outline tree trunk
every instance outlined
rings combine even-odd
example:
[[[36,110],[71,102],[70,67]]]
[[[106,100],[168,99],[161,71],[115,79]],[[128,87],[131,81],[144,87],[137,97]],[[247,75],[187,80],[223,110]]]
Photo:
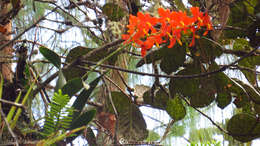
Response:
[[[0,50],[0,56],[1,54],[0,61],[0,72],[3,76],[4,79],[9,82],[12,82],[13,74],[11,67],[11,63],[7,63],[11,61],[10,58],[11,55],[12,57],[13,51],[12,45],[9,45]],[[11,20],[8,20],[4,22],[0,22],[0,27],[1,27],[3,31],[1,32],[0,33],[0,46],[1,46],[6,43],[12,39],[11,35],[12,27]],[[5,2],[6,1],[0,1],[0,17],[2,18],[8,14],[8,9],[9,11],[10,4]]]

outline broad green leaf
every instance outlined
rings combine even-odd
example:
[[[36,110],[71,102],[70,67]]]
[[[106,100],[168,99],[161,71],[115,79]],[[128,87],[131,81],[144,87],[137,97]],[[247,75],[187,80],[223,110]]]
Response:
[[[113,21],[118,21],[122,19],[125,15],[125,13],[123,9],[118,5],[115,3],[106,3],[102,8],[103,13],[108,17],[108,19],[112,20]]]
[[[118,119],[119,121],[119,127],[118,136],[119,134],[121,139],[122,138],[129,140],[128,141],[134,140],[132,141],[141,141],[147,138],[148,134],[148,130],[146,128],[146,124],[142,114],[138,107],[135,104],[131,103],[127,96],[120,92],[114,92],[116,91],[112,92],[111,93],[112,99],[115,106],[119,115]],[[114,113],[111,104],[108,104],[108,106],[109,112]]]
[[[190,98],[190,104],[195,107],[204,107],[208,105],[213,102],[215,98],[216,88],[213,78],[209,77],[204,77],[200,78],[171,78],[169,87],[171,95],[175,95],[177,93]],[[187,66],[187,68],[177,73],[177,75],[187,75],[198,74],[201,72],[200,69],[200,65],[193,65],[195,64]]]
[[[68,81],[62,88],[62,92],[63,94],[67,94],[71,97],[75,94],[81,89],[83,88],[82,79],[80,78],[75,78],[73,79]]]
[[[260,102],[260,94],[255,88],[250,85],[246,84],[242,84],[241,82],[241,84],[251,98],[251,101],[252,99],[254,103],[255,102],[259,104]]]
[[[241,114],[234,115],[228,122],[227,125],[227,129],[230,134],[237,140],[243,142],[247,142],[257,138],[260,137],[260,125],[257,120],[256,117],[252,116],[248,114],[241,113]]]
[[[163,51],[168,52],[163,54],[162,59],[160,65],[161,70],[166,73],[168,74],[172,74],[170,73],[177,71],[178,68],[183,65],[185,60],[186,54],[186,46],[184,45],[181,46],[176,44],[175,46],[171,48],[165,47],[161,48]]]
[[[81,46],[77,46],[79,47],[76,47],[71,50],[66,58],[65,62],[67,63],[71,63],[80,57],[81,57],[84,55],[85,55],[91,51],[95,49],[93,48],[89,48]],[[74,66],[72,66],[66,69],[63,69],[64,76],[65,76],[67,80],[70,80],[77,77],[82,77],[86,72],[86,70],[85,69]],[[113,50],[110,50],[106,51],[99,51],[88,58],[88,62],[89,61],[97,62],[104,58],[108,55],[113,52]],[[108,59],[109,64],[113,65],[117,59],[117,55],[114,55],[114,56]],[[117,54],[119,54],[118,52]]]
[[[67,63],[71,63],[75,60],[83,55],[87,54],[87,53],[93,49],[81,46],[78,46],[70,50],[66,58],[65,62]],[[65,76],[67,80],[70,80],[77,77],[81,77],[86,73],[85,69],[80,68],[76,67],[69,67],[71,68],[63,69],[64,76]]]
[[[58,54],[57,54],[53,51],[45,47],[41,46],[39,49],[39,50],[43,56],[55,66],[58,68],[60,68],[61,64],[61,60]]]
[[[176,96],[177,97],[173,97],[175,98],[169,100],[167,103],[166,109],[167,113],[171,116],[170,117],[176,121],[180,120],[184,118],[186,114],[186,110],[180,98]]]
[[[70,126],[69,130],[70,130],[86,125],[94,118],[96,114],[96,110],[91,110],[89,111],[88,111],[84,113],[83,113],[78,117],[75,119],[74,118]]]
[[[146,91],[143,95],[144,103],[145,104],[151,105],[152,107],[160,109],[165,110],[167,104],[169,100],[169,98],[167,94],[165,93],[166,92],[160,89],[157,89],[155,92],[154,99],[152,99],[151,92],[151,90]]]
[[[88,90],[84,89],[79,95],[74,102],[72,106],[75,110],[74,114],[73,112],[73,117],[76,118],[82,111],[82,110],[86,104],[86,103],[89,98],[91,94],[98,84],[99,80],[100,82],[101,77],[99,77],[93,81],[89,84],[90,86],[90,88]]]
[[[81,114],[78,118],[74,119],[73,120],[68,130],[72,130],[82,126],[88,125],[90,121],[91,122],[92,121],[96,114],[96,110],[90,110],[86,112]],[[81,134],[83,130],[76,132],[72,137],[66,138],[68,139],[66,140],[71,142],[72,141]]]
[[[189,96],[194,94],[194,93],[198,91],[199,87],[198,88],[199,80],[196,78],[188,78],[190,79],[184,78],[172,78],[170,81],[169,89],[170,89],[171,96],[173,96],[177,93],[180,93],[185,96]],[[187,75],[196,74],[200,73],[200,67],[198,66],[194,66],[190,65],[185,69],[180,71],[175,75]]]
[[[217,93],[217,99],[216,97],[217,106],[221,108],[222,109],[223,109],[231,103],[232,97],[230,92],[226,91],[227,92],[221,92]]]
[[[66,58],[65,62],[70,63],[72,62],[83,55],[84,55],[91,51],[93,49],[91,48],[81,46],[77,46],[77,47],[71,49],[68,54]]]

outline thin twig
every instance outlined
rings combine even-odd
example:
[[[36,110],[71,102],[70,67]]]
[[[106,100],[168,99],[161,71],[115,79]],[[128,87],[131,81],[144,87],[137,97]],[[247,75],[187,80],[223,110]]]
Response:
[[[159,143],[161,143],[167,136],[170,131],[170,130],[172,126],[175,122],[175,120],[171,120],[168,124],[162,137]]]
[[[114,135],[113,140],[114,142],[112,143],[117,144],[118,142],[117,137],[117,133],[119,125],[119,116],[116,108],[112,98],[110,89],[107,84],[105,78],[104,80],[104,76],[103,75],[102,79],[105,86],[106,90],[108,94],[109,100],[112,106],[113,110],[115,114],[116,120],[116,124],[115,131],[113,137]]]
[[[215,74],[221,72],[225,71],[225,70],[241,61],[247,57],[251,56],[258,48],[256,48],[254,49],[238,59],[232,63],[225,65],[218,69],[214,71],[197,74],[187,75],[166,75],[158,74],[147,73],[135,71],[130,70],[121,68],[114,66],[110,65],[106,65],[102,64],[100,65],[101,67],[113,69],[125,72],[136,74],[146,76],[160,77],[167,78],[197,78],[204,77]],[[91,61],[89,61],[82,59],[82,62],[91,65],[95,65],[98,63]],[[88,58],[87,56],[86,58]]]
[[[59,72],[57,70],[57,72],[53,74],[47,79],[42,83],[38,84],[38,87],[34,90],[32,95],[33,97],[48,84],[57,77]]]
[[[8,100],[0,99],[0,102],[7,104],[8,104],[21,108],[25,110],[27,108],[25,107],[21,104],[9,101]]]
[[[119,85],[115,83],[115,82],[105,75],[104,76],[105,80],[106,79],[110,82],[122,92],[123,94],[127,96],[129,100],[133,103],[133,102],[130,96],[126,93],[125,92],[120,86],[119,88]]]
[[[8,130],[12,136],[15,141],[15,145],[18,146],[19,146],[18,140],[16,135],[15,134],[12,130],[8,122],[4,113],[2,109],[0,109],[1,115],[5,122],[8,129]]]
[[[228,132],[221,127],[216,123],[215,124],[214,120],[210,119],[212,118],[210,117],[195,107],[193,106],[191,106],[190,102],[184,97],[181,98],[187,103],[187,104],[198,112],[205,117],[214,125],[221,131],[225,133],[226,134],[228,134]]]
[[[11,44],[16,40],[21,37],[21,36],[32,28],[34,27],[43,20],[50,14],[57,10],[58,7],[55,7],[55,8],[50,11],[50,12],[43,16],[34,23],[19,34],[16,36],[11,40],[4,44],[0,46],[0,50],[1,50],[7,46]]]

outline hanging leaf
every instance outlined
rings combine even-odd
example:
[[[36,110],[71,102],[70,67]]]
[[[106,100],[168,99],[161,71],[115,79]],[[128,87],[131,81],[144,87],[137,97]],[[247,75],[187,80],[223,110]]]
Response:
[[[95,117],[96,111],[97,110],[91,110],[89,111],[88,111],[80,115],[78,118],[74,119],[73,120],[71,125],[69,129],[70,130],[86,125]]]
[[[213,102],[215,98],[216,88],[214,81],[212,77],[204,77],[200,78],[171,78],[169,87],[171,95],[175,95],[177,93],[190,98],[190,104],[195,107],[204,107],[208,105]],[[178,72],[177,75],[186,75],[199,74],[201,69],[199,64],[190,64],[185,69]]]
[[[86,54],[93,49],[81,46],[77,46],[79,47],[76,47],[70,50],[66,58],[65,62],[69,64],[70,63],[71,63],[81,56]],[[74,78],[81,77],[86,73],[85,69],[80,68],[76,67],[72,67],[74,66],[71,67],[66,69],[63,69],[64,76],[65,76],[67,80],[70,80]]]
[[[176,121],[180,120],[184,118],[186,114],[186,110],[180,98],[176,96],[177,97],[173,97],[175,98],[169,100],[167,103],[166,109],[167,113],[171,116],[170,117]]]
[[[69,128],[68,129],[68,130],[72,130],[80,127],[86,125],[88,125],[91,120],[93,120],[93,118],[94,118],[96,114],[96,110],[90,110],[80,115],[78,118],[74,119],[73,120]],[[67,138],[67,141],[71,142],[72,141],[77,137],[84,131],[82,130],[78,132],[77,132],[71,137]]]
[[[77,117],[78,117],[78,116],[82,111],[85,105],[91,94],[98,84],[99,80],[100,82],[101,77],[99,77],[93,81],[89,84],[90,86],[90,88],[88,90],[84,89],[83,90],[79,95],[74,102],[72,106],[75,110],[75,112],[73,114],[73,119]]]
[[[166,73],[169,74],[170,74],[175,71],[177,71],[178,68],[183,65],[185,60],[186,54],[186,46],[184,45],[181,46],[176,44],[173,48],[164,47],[162,48],[166,53],[163,54],[162,59],[160,65],[161,70]]]
[[[80,78],[75,78],[73,79],[68,81],[67,84],[65,84],[62,88],[62,92],[63,94],[67,94],[71,97],[75,94],[81,89],[83,88],[82,79]]]
[[[143,95],[144,103],[145,104],[147,104],[155,108],[156,108],[160,109],[165,110],[167,104],[169,100],[169,98],[167,94],[165,93],[166,92],[160,89],[157,89],[155,92],[155,96],[153,98],[155,99],[152,99],[151,92],[151,90],[146,91]]]
[[[198,91],[199,87],[199,80],[196,78],[188,78],[190,79],[184,78],[173,78],[170,80],[170,84],[169,87],[171,96],[173,96],[177,93],[180,93],[185,96],[190,96],[194,94],[194,93]],[[196,74],[200,73],[200,71],[199,67],[196,67],[192,65],[190,65],[186,67],[186,69],[180,71],[175,75],[185,75]]]
[[[53,51],[45,47],[41,46],[39,49],[39,50],[43,56],[55,66],[59,69],[61,65],[61,60],[59,56],[60,55],[58,55]]]
[[[228,122],[227,125],[227,129],[230,134],[237,140],[243,142],[247,142],[257,138],[260,137],[260,125],[256,117],[252,116],[248,114],[241,113],[241,114],[234,115]]]
[[[231,103],[232,98],[230,93],[228,92],[219,92],[221,93],[217,93],[217,99],[216,97],[217,106],[221,108],[222,109],[223,109],[228,105]]]
[[[115,3],[106,3],[102,8],[103,13],[108,17],[108,19],[112,20],[113,21],[118,21],[122,19],[125,15],[125,13],[123,9],[118,5]]]
[[[94,49],[95,48],[89,48],[81,46],[74,47],[76,48],[71,49],[66,58],[65,62],[69,64],[70,63],[71,63],[80,57],[81,57],[84,55],[85,55]],[[82,77],[86,72],[86,70],[85,69],[74,66],[70,66],[69,68],[63,69],[63,72],[67,80],[70,80],[77,77]],[[94,54],[88,58],[88,62],[89,61],[97,62],[104,58],[111,53],[112,53],[113,50],[103,51],[103,50]],[[112,65],[114,64],[117,59],[117,55],[115,55],[109,59],[108,58],[108,62]]]
[[[111,92],[112,99],[114,103],[116,108],[119,115],[118,119],[119,125],[118,129],[120,130],[118,132],[119,138],[123,138],[129,141],[141,141],[147,138],[148,134],[148,130],[146,128],[146,124],[142,114],[138,107],[134,104],[130,102],[127,96],[120,92]],[[110,113],[114,113],[111,104],[109,104],[108,107],[108,109]]]

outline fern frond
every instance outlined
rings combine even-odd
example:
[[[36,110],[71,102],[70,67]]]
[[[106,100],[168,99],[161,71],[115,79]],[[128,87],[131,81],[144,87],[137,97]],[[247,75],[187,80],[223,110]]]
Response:
[[[69,102],[70,98],[68,95],[64,95],[60,89],[58,92],[59,93],[54,93],[54,95],[50,104],[50,108],[46,115],[45,120],[43,131],[43,133],[42,134],[46,136],[52,134],[52,133],[56,133],[60,131],[65,132],[66,130],[69,126],[71,124],[73,111],[74,111],[72,107],[67,106],[68,102]]]

